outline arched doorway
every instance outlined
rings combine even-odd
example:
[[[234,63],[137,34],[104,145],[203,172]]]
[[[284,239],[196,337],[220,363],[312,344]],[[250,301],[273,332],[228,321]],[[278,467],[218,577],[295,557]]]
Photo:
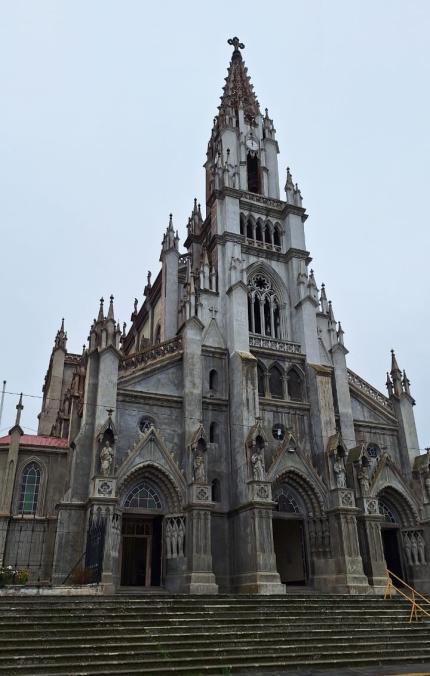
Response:
[[[123,488],[121,500],[122,514],[121,541],[119,567],[120,585],[127,587],[140,587],[147,588],[164,586],[169,572],[169,565],[178,568],[178,564],[185,561],[185,518],[180,512],[178,495],[169,479],[163,476],[153,468],[147,467],[128,480]]]
[[[302,498],[289,483],[283,482],[276,487],[274,494],[274,499],[276,506],[272,518],[274,546],[278,572],[282,583],[289,585],[306,585],[309,578],[306,529],[305,518],[306,513]]]
[[[408,567],[404,549],[404,537],[405,529],[413,528],[415,520],[411,509],[405,498],[396,490],[390,487],[386,487],[378,493],[379,508],[379,512],[383,520],[381,520],[381,537],[387,570],[394,574],[392,577],[393,582],[396,586],[400,584],[397,577],[409,582]]]
[[[158,488],[146,479],[142,479],[129,490],[125,498],[122,522],[121,582],[122,586],[140,586],[147,587],[160,586],[161,580],[162,534],[162,517],[161,513],[163,508],[160,494]]]

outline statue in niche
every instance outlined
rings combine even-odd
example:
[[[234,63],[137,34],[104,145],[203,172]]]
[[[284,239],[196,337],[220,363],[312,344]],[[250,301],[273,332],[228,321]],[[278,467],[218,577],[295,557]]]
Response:
[[[255,451],[251,457],[252,470],[253,474],[253,479],[256,481],[265,481],[265,474],[264,459],[262,453],[259,451]]]
[[[333,466],[333,470],[335,475],[336,483],[337,488],[342,489],[346,489],[346,475],[343,458],[339,455],[335,455]]]
[[[178,531],[178,556],[183,558],[184,554],[184,546],[185,530],[183,520],[181,519],[179,524]]]
[[[172,558],[172,526],[170,521],[169,520],[166,526],[165,538],[166,542],[166,558],[168,559]]]
[[[412,556],[412,548],[410,539],[407,533],[404,537],[404,548],[408,565],[413,565]]]
[[[106,477],[110,475],[113,462],[113,450],[108,440],[106,440],[105,444],[101,450],[100,455],[100,464],[101,474]]]
[[[194,457],[193,466],[193,473],[194,481],[199,484],[206,484],[206,472],[205,468],[204,457],[198,450]]]
[[[424,482],[425,494],[428,502],[430,502],[430,476],[427,476]]]
[[[172,526],[172,535],[171,539],[172,545],[172,558],[177,558],[178,554],[177,550],[178,530],[178,526],[175,520]]]
[[[360,486],[362,497],[368,497],[370,490],[370,486],[368,472],[368,465],[362,465],[360,470],[358,474],[358,481]]]
[[[426,565],[425,552],[425,542],[423,536],[419,533],[417,537],[417,541],[418,555],[419,563],[423,565]]]
[[[411,545],[412,561],[413,565],[419,565],[418,554],[418,546],[416,537],[412,536],[411,541],[412,539]]]

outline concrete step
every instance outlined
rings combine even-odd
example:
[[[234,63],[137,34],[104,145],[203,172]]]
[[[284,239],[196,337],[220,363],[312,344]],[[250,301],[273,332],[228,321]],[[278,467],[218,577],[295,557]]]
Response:
[[[358,660],[364,663],[387,661],[401,662],[424,661],[428,658],[428,648],[403,648],[395,649],[363,646],[347,650],[322,649],[318,652],[295,651],[290,649],[276,651],[276,655],[269,656],[257,650],[246,655],[241,651],[228,654],[212,652],[211,656],[201,655],[172,658],[169,654],[161,655],[157,658],[135,654],[118,657],[113,651],[106,658],[98,659],[69,660],[63,665],[54,660],[33,661],[30,665],[21,663],[1,664],[0,673],[17,674],[72,674],[76,676],[80,674],[159,673],[188,669],[187,673],[204,673],[209,670],[221,673],[227,669],[237,668],[252,670],[259,668],[294,666],[308,664],[315,666],[341,664],[353,666]]]
[[[69,663],[72,656],[73,662],[85,662],[91,654],[91,663],[112,656],[126,659],[131,655],[135,657],[141,656],[142,661],[166,655],[173,659],[196,656],[206,659],[218,654],[229,656],[252,654],[266,654],[268,648],[275,648],[277,655],[288,651],[300,653],[317,654],[330,650],[333,654],[351,647],[354,643],[354,636],[344,637],[329,636],[322,640],[320,636],[309,645],[309,637],[298,638],[267,639],[262,641],[242,640],[224,641],[208,640],[204,642],[174,643],[144,642],[115,644],[109,641],[109,645],[103,648],[99,645],[83,642],[78,646],[63,645],[54,647],[42,645],[37,648],[15,647],[1,650],[0,665],[32,664],[36,661],[44,663],[54,660],[56,664]],[[365,644],[353,649],[360,652],[379,649],[387,651],[405,649],[404,637],[398,636],[395,640],[392,636],[386,635],[377,639],[368,637]],[[421,636],[408,641],[407,650],[430,650],[430,637],[427,631],[427,637]]]

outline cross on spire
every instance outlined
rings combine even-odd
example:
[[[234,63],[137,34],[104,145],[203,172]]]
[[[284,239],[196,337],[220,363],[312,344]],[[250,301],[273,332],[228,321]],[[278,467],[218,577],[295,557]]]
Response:
[[[234,46],[234,51],[238,53],[239,49],[244,49],[245,45],[241,42],[237,36],[234,37],[229,39],[228,40],[228,44],[232,46]]]

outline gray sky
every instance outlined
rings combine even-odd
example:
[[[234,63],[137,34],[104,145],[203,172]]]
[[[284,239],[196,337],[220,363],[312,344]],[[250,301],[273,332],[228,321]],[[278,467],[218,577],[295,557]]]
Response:
[[[320,1],[234,2],[69,0],[36,1],[0,0],[0,305],[1,309],[0,380],[7,379],[8,391],[40,394],[55,334],[64,315],[71,351],[80,351],[98,307],[98,298],[114,293],[116,317],[129,321],[135,295],[141,301],[148,268],[157,271],[161,237],[171,211],[182,238],[195,195],[204,204],[204,170],[205,150],[231,52],[226,40],[236,34],[246,45],[244,57],[262,108],[267,107],[277,129],[282,187],[287,163],[300,186],[308,212],[307,241],[319,286],[324,280],[337,319],[342,321],[351,368],[384,392],[391,346],[410,377],[421,448],[430,444],[427,386],[430,380],[428,352],[429,313],[427,308],[429,232],[427,210],[429,140],[430,3],[425,0]],[[22,421],[28,432],[36,429],[40,400],[26,398]],[[7,396],[1,429],[4,434],[14,421],[16,397]]]

